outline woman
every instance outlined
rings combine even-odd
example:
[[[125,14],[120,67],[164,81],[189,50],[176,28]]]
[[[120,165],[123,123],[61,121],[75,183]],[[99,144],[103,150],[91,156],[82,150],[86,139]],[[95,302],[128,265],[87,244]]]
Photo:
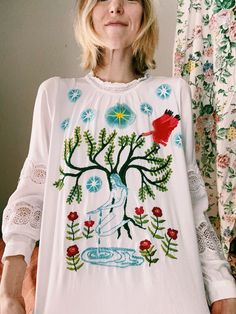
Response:
[[[74,313],[93,314],[124,313],[137,314],[158,313],[209,314],[207,300],[212,306],[211,314],[235,314],[235,284],[214,233],[205,214],[208,206],[206,192],[195,159],[191,113],[191,100],[187,84],[181,79],[151,77],[146,71],[155,67],[153,59],[157,38],[157,27],[152,1],[109,0],[105,1],[81,0],[78,4],[78,12],[75,30],[83,49],[83,67],[93,70],[83,78],[71,79],[51,78],[41,84],[36,100],[30,148],[16,192],[12,195],[4,212],[3,234],[6,245],[3,259],[4,269],[1,287],[1,314],[25,313],[21,293],[21,285],[26,265],[29,261],[35,241],[40,238],[40,246],[35,309],[35,314],[54,314]],[[128,191],[123,207],[123,220],[127,222],[114,233],[104,238],[101,247],[93,227],[98,221],[87,219],[87,214],[98,204],[104,204],[112,191],[111,174],[118,174],[122,184]],[[39,237],[39,223],[41,219],[41,232]]]

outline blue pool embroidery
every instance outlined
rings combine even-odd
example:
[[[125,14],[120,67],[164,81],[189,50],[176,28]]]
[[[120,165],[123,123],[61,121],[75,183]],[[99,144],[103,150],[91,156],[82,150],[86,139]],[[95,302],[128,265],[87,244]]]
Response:
[[[123,248],[109,247],[96,247],[92,248],[88,248],[82,252],[81,257],[82,260],[89,263],[94,264],[105,266],[119,267],[123,268],[131,266],[137,266],[141,265],[144,261],[144,258],[140,256],[135,256],[135,252],[136,253],[134,249]]]

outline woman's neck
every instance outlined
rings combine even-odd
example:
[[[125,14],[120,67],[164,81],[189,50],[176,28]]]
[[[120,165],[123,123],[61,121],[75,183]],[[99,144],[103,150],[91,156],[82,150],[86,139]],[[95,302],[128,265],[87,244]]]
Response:
[[[96,68],[94,71],[94,75],[98,77],[102,80],[105,81],[123,83],[127,83],[139,77],[139,76],[134,73],[134,70],[132,64],[132,53],[131,49],[126,48],[128,49],[120,50],[106,50],[104,56],[104,67],[100,68]]]

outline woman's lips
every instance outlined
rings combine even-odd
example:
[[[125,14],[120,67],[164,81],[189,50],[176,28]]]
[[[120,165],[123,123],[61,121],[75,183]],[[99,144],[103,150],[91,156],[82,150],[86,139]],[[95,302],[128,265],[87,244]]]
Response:
[[[124,27],[128,25],[122,23],[116,22],[114,23],[110,23],[105,26],[124,26]]]

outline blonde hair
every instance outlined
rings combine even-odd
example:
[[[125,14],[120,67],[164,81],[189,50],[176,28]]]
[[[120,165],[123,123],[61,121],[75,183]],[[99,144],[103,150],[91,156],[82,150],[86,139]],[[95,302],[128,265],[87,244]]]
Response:
[[[97,67],[104,67],[103,58],[103,49],[105,45],[98,37],[93,27],[92,20],[92,11],[98,1],[90,0],[77,0],[76,7],[76,14],[74,24],[74,28],[76,40],[82,47],[82,67],[86,70],[93,70]],[[155,15],[153,0],[142,0],[143,14],[141,26],[136,39],[132,44],[133,56],[132,62],[135,74],[144,74],[149,69],[155,69],[156,65],[154,58],[155,51],[158,41],[158,26],[157,19]]]

